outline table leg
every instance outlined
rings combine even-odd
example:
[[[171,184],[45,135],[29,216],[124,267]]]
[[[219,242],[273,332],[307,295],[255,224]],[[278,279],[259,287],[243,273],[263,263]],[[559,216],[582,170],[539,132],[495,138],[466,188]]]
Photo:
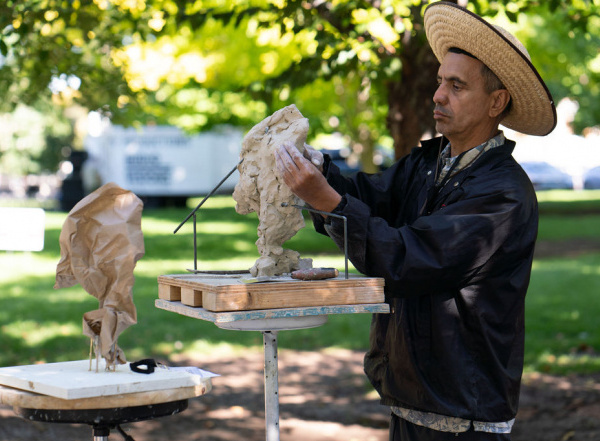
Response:
[[[263,331],[264,351],[264,371],[265,393],[265,409],[266,431],[266,441],[279,441],[279,408],[278,385],[278,370],[277,347],[277,331]]]
[[[106,426],[94,426],[93,429],[93,441],[108,441],[108,439],[110,432],[110,428]]]

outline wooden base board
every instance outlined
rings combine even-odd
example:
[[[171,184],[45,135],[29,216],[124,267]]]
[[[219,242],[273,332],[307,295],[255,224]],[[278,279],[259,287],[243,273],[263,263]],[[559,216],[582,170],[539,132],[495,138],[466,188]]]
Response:
[[[98,396],[74,399],[65,399],[0,385],[0,404],[15,407],[30,409],[77,410],[98,409],[110,409],[152,405],[197,397],[207,394],[212,388],[211,379],[206,379],[202,384],[186,387],[121,394],[106,396]]]
[[[181,301],[184,305],[203,308],[209,311],[218,312],[318,306],[335,305],[372,304],[384,302],[383,278],[352,277],[348,279],[341,278],[313,281],[301,281],[295,280],[261,283],[245,283],[240,279],[206,277],[200,274],[176,274],[159,276],[158,281],[158,293],[160,299],[171,301]]]
[[[149,392],[206,385],[210,383],[210,376],[205,377],[178,370],[173,370],[158,368],[150,375],[135,373],[131,371],[128,364],[116,366],[116,371],[105,371],[103,365],[97,373],[94,368],[89,371],[89,360],[75,361],[30,365],[7,367],[0,368],[0,385],[19,389],[68,400],[75,399],[143,392]]]

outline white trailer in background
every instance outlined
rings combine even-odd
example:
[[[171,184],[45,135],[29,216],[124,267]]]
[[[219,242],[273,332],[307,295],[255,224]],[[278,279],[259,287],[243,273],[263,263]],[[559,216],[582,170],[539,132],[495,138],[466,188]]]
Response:
[[[238,163],[243,134],[240,129],[224,127],[200,134],[188,135],[176,127],[166,126],[146,126],[140,129],[109,125],[97,135],[86,137],[85,148],[89,156],[83,166],[82,175],[84,186],[88,191],[109,182],[114,182],[123,188],[131,191],[147,201],[170,200],[184,200],[188,197],[208,194]],[[231,193],[240,177],[235,173],[219,188],[219,193]]]

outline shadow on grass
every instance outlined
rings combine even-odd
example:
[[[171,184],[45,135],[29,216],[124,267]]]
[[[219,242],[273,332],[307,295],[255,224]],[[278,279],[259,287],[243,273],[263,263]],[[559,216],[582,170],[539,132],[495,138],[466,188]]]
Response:
[[[597,331],[600,312],[600,304],[595,297],[595,293],[600,292],[600,253],[577,256],[569,259],[559,258],[538,260],[534,261],[531,281],[526,300],[526,350],[525,365],[528,370],[561,374],[573,371],[584,372],[597,371],[600,367],[600,335]]]

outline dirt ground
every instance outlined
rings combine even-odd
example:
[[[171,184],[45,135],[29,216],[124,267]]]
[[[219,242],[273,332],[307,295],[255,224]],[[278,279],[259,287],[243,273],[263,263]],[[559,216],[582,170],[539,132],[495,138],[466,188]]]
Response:
[[[379,404],[362,371],[363,352],[342,350],[311,352],[292,351],[279,348],[280,435],[282,441],[381,441],[386,440],[389,411]],[[181,413],[148,421],[126,424],[121,427],[136,441],[180,440],[230,441],[237,440],[257,441],[265,439],[263,384],[263,354],[256,352],[250,352],[241,357],[205,357],[201,360],[177,360],[177,364],[198,366],[222,375],[213,379],[213,390],[205,396],[190,400],[188,409]],[[513,432],[513,441],[600,441],[600,373],[592,376],[558,377],[540,374],[524,376],[520,409]],[[16,417],[11,408],[0,406],[0,441],[53,440],[69,441],[92,439],[91,429],[84,425],[32,422]],[[124,438],[114,429],[109,438],[117,440]]]
[[[282,441],[386,441],[389,410],[378,404],[378,398],[369,385],[362,368],[363,351],[327,350],[306,352],[292,351],[279,347],[279,362],[280,437]],[[188,409],[179,414],[152,420],[122,425],[127,434],[136,441],[176,440],[181,441],[201,440],[210,441],[257,441],[265,439],[263,383],[263,353],[250,351],[241,356],[211,356],[196,360],[186,359],[169,360],[171,364],[197,366],[221,375],[213,379],[213,390],[205,396],[190,400]],[[600,441],[600,373],[591,375],[562,377],[540,374],[524,375],[520,408],[513,431],[512,441]],[[0,406],[0,441],[45,440],[73,441],[92,439],[92,432],[89,426],[32,422],[17,417],[10,407]],[[538,256],[571,255],[600,249],[600,243],[581,242],[549,246],[540,243],[537,249]],[[114,429],[109,438],[116,441],[124,438]]]

